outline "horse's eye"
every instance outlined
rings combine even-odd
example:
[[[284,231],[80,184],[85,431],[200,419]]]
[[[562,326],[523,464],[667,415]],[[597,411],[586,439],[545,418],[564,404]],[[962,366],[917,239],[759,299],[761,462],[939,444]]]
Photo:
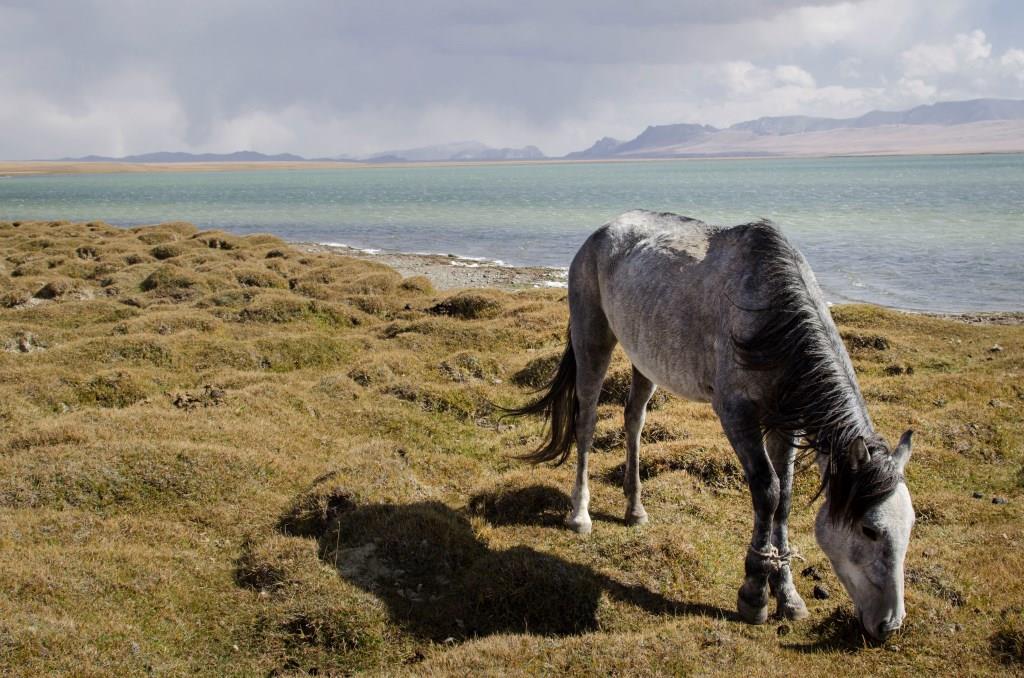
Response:
[[[878,532],[874,529],[870,527],[866,526],[862,526],[862,533],[870,540],[875,542],[878,538]]]

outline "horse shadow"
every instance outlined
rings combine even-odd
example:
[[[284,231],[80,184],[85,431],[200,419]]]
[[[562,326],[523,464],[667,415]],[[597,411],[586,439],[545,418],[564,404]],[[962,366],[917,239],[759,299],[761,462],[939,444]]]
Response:
[[[535,484],[524,487],[492,490],[479,492],[470,497],[467,506],[469,513],[480,517],[495,526],[508,526],[515,525],[526,526],[559,527],[564,525],[564,520],[572,506],[570,497],[564,492],[549,485]],[[591,517],[596,520],[624,525],[624,519],[599,511],[591,511]]]
[[[715,606],[672,600],[639,585],[624,584],[586,566],[523,546],[494,550],[477,537],[466,514],[435,501],[401,504],[378,503],[359,505],[340,492],[321,504],[322,511],[312,519],[299,500],[278,522],[277,529],[289,535],[315,537],[320,560],[334,568],[346,580],[384,601],[392,621],[418,637],[438,642],[460,642],[469,638],[505,633],[563,636],[598,630],[598,611],[602,595],[634,605],[654,615],[694,615],[733,619],[735,614]],[[547,506],[552,496],[537,490],[543,510],[533,524],[549,524]]]
[[[826,617],[814,623],[808,631],[817,639],[808,643],[783,645],[788,649],[804,654],[830,653],[853,654],[866,648],[884,645],[884,641],[878,641],[866,636],[857,617],[845,608],[837,608]]]

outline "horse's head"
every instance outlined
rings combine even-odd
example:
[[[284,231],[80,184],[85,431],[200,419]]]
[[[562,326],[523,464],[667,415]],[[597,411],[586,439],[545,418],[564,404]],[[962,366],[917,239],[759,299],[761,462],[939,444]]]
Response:
[[[893,490],[885,498],[871,506],[854,520],[838,519],[830,504],[829,491],[817,517],[815,533],[819,544],[830,560],[836,573],[854,602],[859,619],[866,632],[881,641],[900,627],[905,616],[904,597],[904,560],[915,518],[910,494],[902,478],[903,470],[911,454],[911,432],[907,431],[893,453],[877,449],[873,454],[860,437],[852,443],[846,454],[848,473],[866,472],[868,466],[883,466],[896,471],[900,479]],[[892,455],[890,459],[872,459],[872,454]]]

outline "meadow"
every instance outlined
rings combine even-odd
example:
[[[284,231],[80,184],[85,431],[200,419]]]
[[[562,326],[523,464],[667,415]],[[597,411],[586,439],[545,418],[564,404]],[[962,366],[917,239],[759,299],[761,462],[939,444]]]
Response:
[[[863,639],[846,595],[812,536],[814,469],[798,474],[791,523],[796,584],[812,612],[807,621],[744,625],[733,612],[752,518],[743,476],[710,407],[657,393],[645,429],[641,471],[649,526],[623,526],[621,403],[628,389],[628,362],[618,355],[606,383],[592,467],[593,535],[582,537],[562,528],[572,468],[531,467],[516,459],[540,442],[542,421],[503,420],[492,404],[519,405],[548,378],[563,345],[567,314],[564,289],[438,292],[425,277],[404,277],[379,263],[295,249],[272,235],[237,236],[177,222],[122,230],[103,223],[0,222],[0,668],[5,675],[447,675],[900,674],[913,673],[995,675],[1024,671],[1024,423],[1024,326],[960,322],[858,305],[833,307],[877,427],[892,441],[907,427],[917,431],[907,477],[918,515],[907,561],[907,622],[886,644]]]

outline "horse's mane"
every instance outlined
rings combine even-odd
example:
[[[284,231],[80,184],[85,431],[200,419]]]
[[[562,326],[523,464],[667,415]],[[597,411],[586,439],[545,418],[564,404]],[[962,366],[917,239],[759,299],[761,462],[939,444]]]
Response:
[[[840,338],[827,312],[817,302],[817,290],[811,291],[801,269],[801,257],[772,223],[764,221],[745,225],[745,238],[756,257],[753,274],[757,293],[767,301],[763,308],[741,309],[755,314],[757,328],[748,336],[732,338],[735,354],[742,368],[775,373],[760,410],[761,425],[766,435],[773,432],[802,440],[805,455],[824,455],[828,460],[817,495],[826,494],[830,519],[836,523],[852,524],[895,491],[901,478],[886,442],[872,429],[866,408]],[[871,453],[868,462],[858,464],[850,457],[851,446],[860,437]]]

